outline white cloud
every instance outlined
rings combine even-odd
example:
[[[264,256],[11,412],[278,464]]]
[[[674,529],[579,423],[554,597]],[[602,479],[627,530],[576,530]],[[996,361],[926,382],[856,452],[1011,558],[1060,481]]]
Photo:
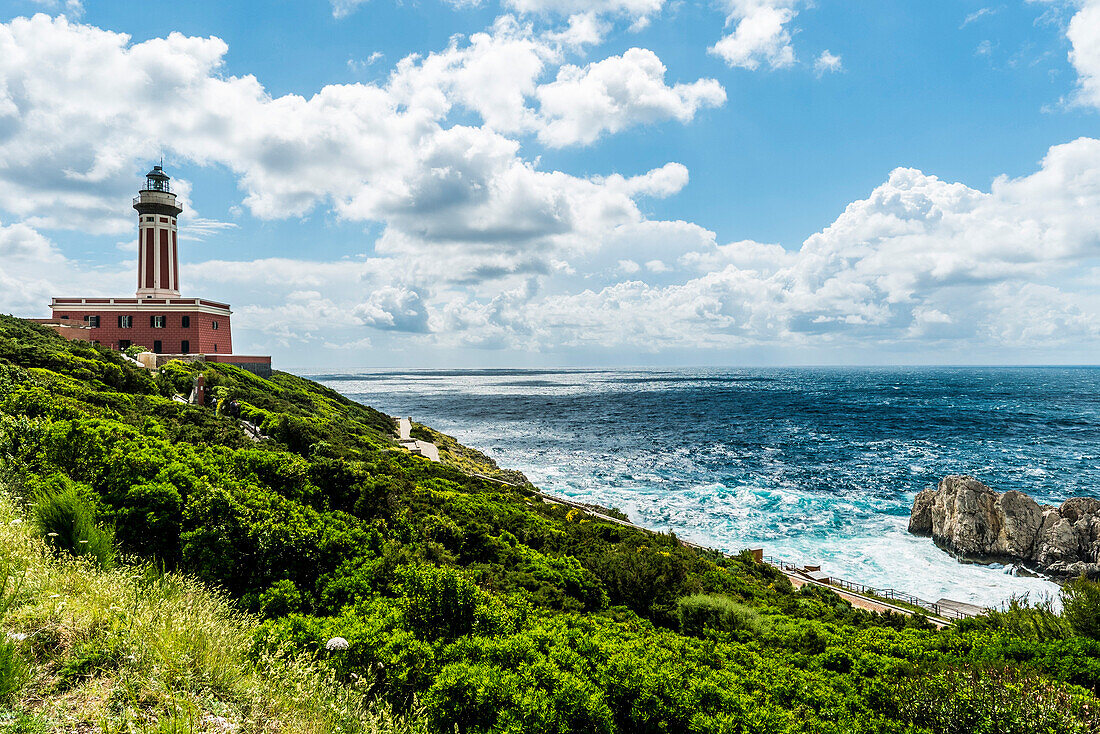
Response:
[[[690,84],[667,85],[664,80],[666,70],[657,55],[647,49],[631,48],[623,54],[581,67],[563,66],[554,82],[539,86],[536,93],[540,103],[540,117],[544,121],[539,131],[539,139],[554,148],[574,144],[590,144],[605,132],[614,133],[628,127],[674,119],[688,123],[700,108],[721,106],[726,100],[725,91],[715,79],[702,79]]]
[[[814,64],[814,71],[819,78],[826,73],[833,73],[843,71],[842,59],[839,55],[835,55],[826,49],[819,55]]]
[[[1081,0],[1079,11],[1073,16],[1066,31],[1066,35],[1072,47],[1068,57],[1078,73],[1079,85],[1077,101],[1082,104],[1100,108],[1100,0]]]
[[[366,59],[361,60],[350,58],[347,61],[348,70],[355,74],[362,74],[371,66],[385,58],[385,55],[379,51],[375,51],[369,55]]]
[[[544,38],[549,41],[576,50],[581,50],[586,46],[594,46],[602,42],[610,27],[608,23],[598,14],[592,11],[570,15],[566,28],[559,31],[550,31],[544,34]]]
[[[851,203],[831,225],[806,240],[798,251],[748,241],[717,246],[700,232],[693,249],[679,257],[679,266],[700,270],[660,286],[636,279],[522,299],[462,300],[461,313],[482,315],[468,327],[491,331],[493,344],[521,348],[587,347],[648,349],[727,348],[740,345],[829,346],[842,350],[853,345],[956,344],[954,354],[980,354],[989,349],[1072,347],[1078,359],[1100,339],[1100,300],[1093,295],[1100,252],[1100,140],[1082,139],[1050,149],[1037,172],[1018,179],[1000,177],[987,193],[910,169],[897,169],[865,199]],[[622,256],[637,249],[638,237],[628,236],[605,256],[615,258],[609,272],[639,278],[637,259]],[[442,339],[462,343],[465,322],[456,321]],[[670,257],[647,259],[650,272],[669,265]]]
[[[542,74],[560,64],[562,49],[507,15],[498,19],[489,31],[453,41],[442,52],[402,59],[384,84],[329,85],[312,96],[271,97],[255,77],[226,76],[221,69],[228,46],[218,38],[187,38],[178,33],[132,45],[128,36],[40,15],[0,25],[0,146],[0,207],[32,225],[120,233],[133,229],[128,209],[135,172],[160,155],[225,166],[237,174],[250,213],[264,219],[304,216],[320,206],[332,208],[341,219],[384,223],[379,252],[410,258],[410,272],[472,282],[570,267],[564,254],[593,248],[616,227],[644,220],[634,198],[672,195],[687,182],[686,168],[672,164],[638,176],[577,177],[543,169],[520,154],[520,143],[508,133],[535,133],[559,145],[586,142],[633,125],[690,120],[698,108],[720,103],[725,93],[712,79],[667,86],[662,63],[650,52],[638,49],[582,68],[571,67],[556,80],[540,87]],[[569,110],[558,98],[567,85],[592,97],[582,113]],[[480,116],[484,124],[447,125],[455,106]],[[189,183],[176,181],[185,201]]]
[[[788,24],[797,16],[796,6],[800,0],[724,0],[727,26],[734,26],[733,32],[720,39],[710,50],[731,66],[755,70],[764,62],[773,70],[794,66],[796,59]]]
[[[7,226],[0,224],[0,312],[37,316],[48,316],[51,297],[79,293],[83,295],[103,295],[115,292],[125,284],[129,289],[133,287],[132,267],[112,269],[85,267],[66,258],[49,239],[25,223],[18,222]]]
[[[985,17],[998,13],[1002,8],[983,7],[968,14],[960,26],[961,29]]]
[[[373,292],[367,300],[354,308],[353,313],[367,325],[380,329],[410,332],[428,332],[428,314],[420,293],[416,290],[401,286],[385,286]]]
[[[0,308],[42,311],[51,295],[117,293],[132,290],[132,262],[96,270],[67,259],[38,229],[45,225],[132,232],[129,204],[134,176],[157,153],[227,168],[237,175],[246,206],[258,217],[280,218],[329,209],[344,221],[381,223],[383,232],[371,255],[321,263],[274,257],[250,262],[213,260],[188,267],[185,284],[235,294],[238,328],[266,334],[276,343],[415,345],[552,350],[575,347],[651,349],[721,348],[750,344],[847,348],[854,344],[958,344],[974,350],[1009,345],[1096,345],[1100,303],[1094,291],[1100,258],[1100,141],[1085,138],[1051,148],[1036,172],[1020,178],[999,177],[986,192],[903,167],[796,249],[748,240],[719,244],[713,232],[690,222],[648,220],[639,200],[674,195],[688,185],[688,169],[675,162],[630,175],[576,176],[548,169],[521,154],[522,135],[578,145],[636,124],[691,119],[698,110],[721,101],[721,88],[708,80],[669,85],[661,61],[641,48],[583,66],[563,67],[564,41],[545,39],[511,17],[435,53],[400,61],[384,84],[329,85],[311,96],[272,97],[255,77],[224,74],[225,43],[176,35],[133,45],[125,36],[38,15],[0,26],[0,209],[11,224],[0,228]],[[176,104],[155,135],[139,122],[162,109],[166,99]],[[1084,99],[1090,61],[1076,55]],[[581,100],[573,109],[554,96],[567,89]]]

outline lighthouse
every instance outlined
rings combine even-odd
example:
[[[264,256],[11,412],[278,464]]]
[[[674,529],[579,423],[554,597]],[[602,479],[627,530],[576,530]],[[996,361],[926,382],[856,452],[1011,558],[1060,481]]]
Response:
[[[181,297],[177,218],[183,210],[171,188],[171,179],[158,164],[146,175],[144,185],[132,201],[138,217],[137,297],[54,297],[51,303],[52,318],[38,321],[54,327],[66,339],[78,339],[121,350],[140,345],[159,355],[158,362],[175,359],[233,364],[263,376],[271,375],[271,356],[233,355],[230,305],[203,298]]]
[[[133,207],[138,213],[138,286],[136,294],[138,298],[176,298],[180,297],[177,233],[177,218],[183,208],[178,204],[176,194],[171,191],[170,178],[160,165],[156,165],[146,176],[145,186],[133,200]]]

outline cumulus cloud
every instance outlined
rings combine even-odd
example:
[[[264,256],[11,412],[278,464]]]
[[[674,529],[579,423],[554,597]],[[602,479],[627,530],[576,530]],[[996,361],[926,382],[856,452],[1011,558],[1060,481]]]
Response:
[[[764,63],[773,69],[786,68],[794,65],[796,58],[788,25],[797,15],[798,0],[724,0],[727,26],[733,26],[733,31],[719,40],[710,50],[731,66],[754,70]]]
[[[103,295],[123,286],[133,287],[132,269],[81,267],[64,256],[52,241],[29,225],[19,222],[9,225],[0,224],[0,312],[42,316],[48,315],[48,305],[52,297],[79,292],[86,295]]]
[[[559,341],[682,347],[770,343],[802,344],[862,341],[895,342],[913,338],[967,338],[981,344],[1091,343],[1100,337],[1100,316],[1086,296],[1093,286],[1087,281],[1100,256],[1100,140],[1082,139],[1050,149],[1037,173],[1017,179],[998,178],[987,193],[910,169],[898,169],[865,199],[851,203],[831,225],[807,239],[800,249],[790,253],[777,246],[748,242],[704,248],[681,257],[680,264],[705,273],[659,288],[638,279],[547,299],[532,312],[540,331],[560,330]]]
[[[410,267],[467,280],[552,271],[567,252],[591,248],[612,228],[644,219],[633,198],[671,195],[686,183],[686,169],[670,165],[640,176],[577,177],[540,168],[522,155],[515,134],[533,133],[558,145],[586,143],[603,134],[664,120],[689,121],[699,108],[721,103],[725,93],[713,79],[667,86],[664,67],[653,53],[639,49],[584,67],[568,67],[553,81],[540,85],[543,74],[561,64],[563,49],[509,16],[500,17],[487,32],[454,39],[443,51],[402,59],[384,84],[329,85],[310,96],[271,97],[254,76],[226,76],[221,69],[228,46],[219,39],[172,35],[135,44],[125,35],[42,15],[0,25],[0,125],[7,133],[0,141],[0,207],[34,226],[122,233],[133,227],[127,208],[135,171],[162,153],[235,171],[251,214],[267,219],[303,216],[322,205],[344,220],[383,222],[378,251],[416,258]],[[582,111],[570,111],[560,98],[570,88],[591,98]],[[455,106],[481,117],[482,125],[448,123]],[[142,121],[155,118],[162,123],[151,127]],[[169,102],[174,114],[160,114]]]
[[[401,286],[387,286],[374,291],[367,300],[354,308],[353,313],[367,325],[380,329],[420,333],[428,331],[428,314],[421,296],[417,290]]]
[[[611,27],[600,15],[593,11],[570,15],[566,28],[544,32],[544,38],[549,41],[574,50],[581,50],[587,46],[593,46],[601,43]]]
[[[245,206],[261,218],[285,218],[322,210],[349,222],[380,223],[382,233],[370,255],[326,262],[276,258],[198,262],[184,272],[189,286],[233,288],[238,327],[283,344],[393,344],[554,350],[566,348],[725,349],[742,345],[964,344],[968,346],[1096,344],[1100,312],[1094,284],[1100,268],[1100,141],[1084,138],[1051,148],[1034,174],[1000,178],[984,191],[904,167],[795,248],[746,240],[719,243],[714,233],[692,222],[651,220],[644,213],[644,198],[674,196],[688,185],[689,171],[678,162],[624,174],[578,176],[544,168],[522,153],[523,141],[536,137],[548,145],[585,144],[633,125],[690,120],[700,109],[722,103],[724,92],[711,80],[669,84],[661,60],[642,48],[584,65],[566,66],[566,43],[534,33],[515,18],[504,17],[485,33],[455,40],[440,52],[403,59],[383,83],[327,86],[311,96],[271,96],[255,77],[224,74],[225,43],[175,34],[134,45],[127,36],[40,15],[0,25],[0,206],[10,224],[0,227],[0,308],[40,312],[53,294],[122,294],[131,290],[133,262],[96,270],[67,259],[39,230],[48,227],[132,232],[129,202],[135,173],[161,151],[196,163],[223,166],[237,175]],[[742,59],[770,65],[790,48],[789,37]],[[763,7],[794,12],[795,5],[740,1],[736,24]],[[140,124],[168,101],[175,111],[157,131]],[[1083,99],[1087,96],[1089,60],[1077,54]]]
[[[941,345],[945,354],[984,354],[988,349],[1072,347],[1079,357],[1100,338],[1100,300],[1093,295],[1100,257],[1100,141],[1085,138],[1051,148],[1036,172],[1019,178],[1000,177],[986,192],[908,168],[898,168],[865,198],[851,203],[829,226],[811,236],[796,250],[748,240],[718,245],[712,233],[686,222],[641,222],[618,228],[601,248],[576,259],[581,275],[549,279],[545,288],[528,276],[514,287],[481,296],[467,289],[409,296],[397,285],[357,312],[359,318],[378,322],[385,330],[399,329],[396,313],[407,313],[415,325],[437,323],[431,334],[434,344],[521,349],[719,349],[755,345],[849,349],[858,345]]]
[[[1080,8],[1070,21],[1066,35],[1071,44],[1069,59],[1077,71],[1079,83],[1077,100],[1082,104],[1100,108],[1100,0],[1081,0]]]
[[[667,85],[664,80],[666,68],[652,51],[632,47],[623,54],[581,67],[563,66],[554,82],[540,86],[537,91],[541,116],[545,123],[539,131],[539,139],[554,148],[577,143],[590,144],[605,132],[614,133],[631,126],[674,119],[689,122],[700,108],[721,106],[726,100],[725,89],[714,79],[702,79],[690,84]]]

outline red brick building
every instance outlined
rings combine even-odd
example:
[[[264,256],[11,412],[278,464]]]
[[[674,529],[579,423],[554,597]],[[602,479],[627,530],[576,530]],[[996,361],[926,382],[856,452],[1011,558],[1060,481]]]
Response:
[[[67,337],[91,341],[119,350],[140,344],[159,354],[188,355],[208,355],[211,361],[239,364],[255,371],[270,372],[270,357],[233,355],[230,305],[206,299],[181,297],[177,231],[177,218],[182,209],[161,166],[155,166],[147,175],[146,185],[133,200],[133,207],[138,213],[138,274],[136,296],[131,298],[57,297],[51,301],[52,322],[60,327],[59,332]]]
[[[51,304],[53,319],[88,327],[90,340],[115,349],[124,349],[132,345],[142,345],[159,354],[232,354],[229,305],[196,298],[54,298]]]

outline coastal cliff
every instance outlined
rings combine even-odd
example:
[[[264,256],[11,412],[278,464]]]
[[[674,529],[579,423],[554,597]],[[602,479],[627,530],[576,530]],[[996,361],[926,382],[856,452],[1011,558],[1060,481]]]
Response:
[[[997,492],[971,476],[953,475],[943,478],[936,489],[926,489],[915,497],[908,532],[920,535],[930,535],[936,544],[962,559],[980,562],[1009,561],[1019,563],[1042,573],[1065,578],[1081,576],[1100,579],[1100,500],[1082,497],[1070,498],[1059,506],[1041,505],[1024,493],[1017,491]]]

